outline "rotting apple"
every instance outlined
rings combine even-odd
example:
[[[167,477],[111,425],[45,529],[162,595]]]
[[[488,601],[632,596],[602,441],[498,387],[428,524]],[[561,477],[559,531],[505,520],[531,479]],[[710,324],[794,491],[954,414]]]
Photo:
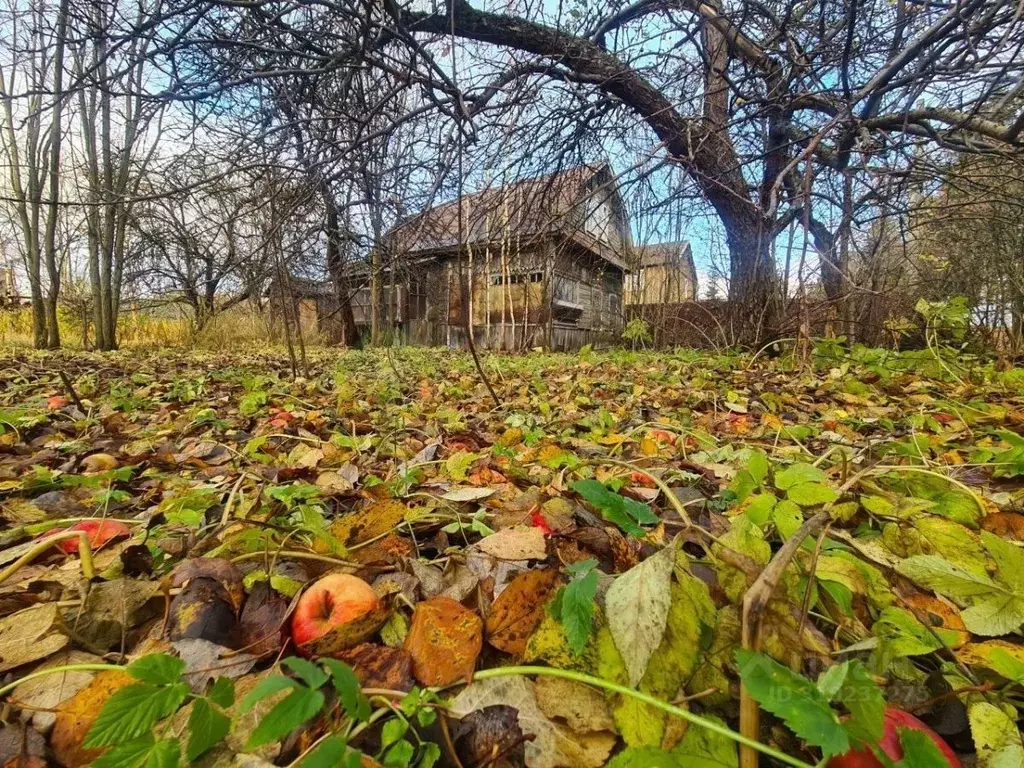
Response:
[[[66,532],[81,531],[85,533],[91,549],[95,551],[101,548],[113,540],[129,536],[131,532],[129,526],[121,522],[112,520],[90,519],[81,521],[66,529],[49,532],[43,536]],[[61,550],[69,554],[77,554],[79,550],[80,540],[77,536],[60,541],[58,545]]]
[[[323,577],[306,590],[300,598],[292,616],[291,631],[293,641],[300,647],[323,636],[333,628],[358,618],[380,606],[380,598],[368,583],[352,575],[334,572]]]
[[[950,768],[962,768],[961,762],[955,753],[942,737],[913,715],[897,708],[890,707],[885,710],[883,735],[878,744],[879,749],[892,760],[897,761],[904,757],[899,734],[901,729],[918,731],[925,734],[936,746],[947,761]],[[886,768],[870,749],[864,748],[850,751],[842,755],[834,757],[829,761],[827,768]]]

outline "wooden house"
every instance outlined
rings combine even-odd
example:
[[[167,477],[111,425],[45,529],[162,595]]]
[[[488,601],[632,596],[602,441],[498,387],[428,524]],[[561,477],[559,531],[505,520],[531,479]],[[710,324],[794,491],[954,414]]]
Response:
[[[647,245],[636,249],[633,266],[626,278],[625,287],[625,303],[631,305],[655,305],[674,304],[696,300],[697,282],[695,267],[689,243],[682,241]]]
[[[587,344],[615,343],[623,326],[623,280],[632,250],[629,227],[615,178],[607,164],[583,166],[478,192],[422,212],[402,222],[387,233],[381,244],[381,263],[392,266],[398,278],[385,277],[383,282],[394,287],[385,292],[399,308],[393,325],[410,344],[466,346],[466,319],[478,347],[501,349],[544,348],[569,351]]]

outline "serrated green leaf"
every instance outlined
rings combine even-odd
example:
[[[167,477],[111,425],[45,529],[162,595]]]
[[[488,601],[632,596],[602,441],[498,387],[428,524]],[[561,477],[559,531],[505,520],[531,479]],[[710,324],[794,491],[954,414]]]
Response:
[[[770,493],[761,493],[748,498],[742,512],[755,524],[760,526],[767,522],[777,502],[775,495]]]
[[[293,672],[310,688],[316,689],[320,687],[328,680],[328,674],[320,667],[308,660],[296,657],[290,657],[282,660],[281,664]]]
[[[273,694],[286,689],[298,687],[298,682],[288,677],[281,675],[271,675],[261,680],[245,698],[241,703],[240,710],[243,714],[247,712],[259,701]]]
[[[759,485],[763,484],[767,477],[769,467],[769,463],[766,455],[760,451],[752,451],[748,460],[745,468],[755,482]]]
[[[649,659],[662,640],[671,603],[671,581],[675,560],[676,546],[670,546],[649,557],[615,579],[606,594],[605,607],[608,626],[625,663],[630,686],[636,686],[644,675]]]
[[[672,753],[658,748],[648,747],[636,748],[630,747],[616,755],[607,763],[605,768],[679,768],[680,764]]]
[[[849,661],[834,665],[821,674],[816,684],[817,689],[822,693],[826,700],[831,701],[837,696],[844,683],[849,672]]]
[[[386,750],[381,764],[386,768],[406,768],[410,765],[416,749],[410,741],[402,739]]]
[[[1024,593],[1024,551],[1008,541],[987,531],[981,531],[981,541],[997,566],[996,577],[1014,591],[1018,593]]]
[[[884,715],[886,704],[884,694],[864,664],[857,660],[849,661],[849,668],[838,694],[832,698],[843,704],[852,716],[845,722],[846,731],[854,741],[864,744],[877,744],[883,736],[885,721]]]
[[[949,763],[936,745],[928,735],[921,731],[904,728],[898,731],[900,743],[903,753],[903,758],[896,764],[896,768],[949,768]]]
[[[966,628],[974,634],[989,637],[1004,635],[1015,631],[1024,625],[1024,595],[1015,595],[999,594],[978,602],[961,612],[961,617]]]
[[[232,679],[225,677],[218,677],[208,691],[207,696],[213,703],[225,708],[233,705],[235,698],[235,685]]]
[[[675,765],[690,768],[734,768],[739,765],[737,743],[723,735],[704,728],[694,727],[687,729],[679,744],[670,751],[676,761]],[[714,716],[708,716],[711,720],[725,726],[724,721]]]
[[[398,718],[394,718],[387,721],[384,726],[381,733],[381,748],[385,749],[403,738],[409,727],[406,721]]]
[[[628,499],[610,490],[602,483],[593,479],[585,479],[574,482],[571,488],[601,513],[606,520],[615,524],[628,534],[639,537],[644,536],[645,532],[637,523],[653,524],[658,522],[658,518],[653,514],[648,506],[632,499]]]
[[[772,512],[772,518],[780,536],[784,539],[789,539],[800,527],[804,521],[803,513],[797,505],[789,500],[783,500],[776,505]]]
[[[438,744],[431,742],[427,742],[421,745],[420,754],[416,762],[417,768],[433,768],[441,758],[441,750]]]
[[[321,661],[331,673],[332,682],[347,715],[354,720],[362,722],[369,719],[371,712],[369,700],[362,692],[359,680],[353,669],[348,665],[340,661],[332,659],[325,659]]]
[[[592,630],[598,579],[596,570],[591,569],[584,574],[575,576],[566,586],[559,590],[556,617],[562,625],[569,646],[574,655],[579,655],[585,649]]]
[[[1024,747],[1020,732],[1013,717],[997,705],[981,700],[971,702],[968,708],[968,716],[972,737],[978,757],[978,768],[1017,768],[1024,764]]]
[[[189,762],[193,762],[200,756],[220,742],[227,734],[230,728],[231,721],[229,717],[215,709],[206,699],[198,698],[193,703],[188,723],[189,735],[186,750],[186,755]]]
[[[817,506],[835,501],[839,496],[837,492],[828,486],[820,483],[812,482],[796,484],[787,490],[787,498],[802,507]]]
[[[145,761],[143,764],[144,768],[175,768],[179,765],[181,754],[180,741],[176,738],[167,738],[156,742],[148,753]]]
[[[844,727],[824,696],[810,681],[776,662],[766,655],[741,648],[735,654],[742,681],[750,695],[766,710],[777,716],[799,737],[809,744],[820,747],[826,757],[844,753],[850,748],[849,738]]]
[[[921,586],[957,600],[963,600],[976,597],[987,597],[999,592],[1000,588],[987,576],[973,573],[950,563],[941,557],[930,555],[918,555],[906,559],[899,563],[897,570],[903,575]]]
[[[137,679],[141,681],[158,685],[165,685],[177,682],[186,669],[186,663],[178,658],[162,653],[154,653],[141,657],[127,666],[124,670]]]
[[[348,749],[346,742],[341,736],[331,735],[323,741],[299,763],[300,768],[336,768],[341,765]]]
[[[806,483],[819,483],[826,480],[826,474],[820,469],[810,464],[802,463],[796,463],[780,471],[775,474],[775,486],[781,490],[787,490],[799,484]]]
[[[134,740],[120,744],[108,750],[101,756],[91,763],[92,768],[138,768],[146,759],[155,742],[152,732],[148,732]]]
[[[158,721],[176,711],[188,694],[190,688],[184,682],[168,686],[158,686],[147,683],[139,683],[118,690],[105,702],[84,740],[83,745],[88,748],[107,746],[130,741],[149,732]]]
[[[320,691],[299,687],[275,705],[260,722],[252,733],[246,745],[246,749],[252,749],[282,738],[318,713],[324,704],[324,696]]]

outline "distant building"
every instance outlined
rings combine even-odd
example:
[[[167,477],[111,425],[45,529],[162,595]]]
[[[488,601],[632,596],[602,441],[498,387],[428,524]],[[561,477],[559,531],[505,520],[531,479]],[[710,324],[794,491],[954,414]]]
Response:
[[[646,245],[636,249],[632,268],[625,279],[625,303],[632,305],[644,305],[673,304],[696,300],[697,280],[691,247],[687,241]]]

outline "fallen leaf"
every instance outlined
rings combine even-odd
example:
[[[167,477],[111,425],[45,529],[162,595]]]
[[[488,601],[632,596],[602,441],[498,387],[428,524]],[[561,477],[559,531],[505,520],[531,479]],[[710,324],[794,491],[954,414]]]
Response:
[[[117,459],[111,455],[106,453],[96,453],[88,456],[83,459],[80,466],[84,474],[94,474],[115,469],[120,465]]]
[[[387,622],[393,612],[394,594],[382,597],[377,607],[341,624],[332,627],[328,632],[316,639],[300,646],[303,653],[308,655],[333,657],[366,641],[378,632]]]
[[[483,623],[479,616],[454,600],[444,597],[436,597],[416,605],[409,633],[403,646],[412,656],[414,677],[423,685],[442,686],[470,678],[482,647]]]
[[[537,569],[522,572],[514,578],[495,600],[486,622],[487,641],[494,647],[511,654],[521,654],[525,652],[528,640],[543,619],[546,605],[553,596],[561,580],[558,571],[554,569]]]
[[[115,692],[138,681],[122,671],[101,671],[84,687],[62,706],[57,714],[51,738],[51,746],[58,761],[67,768],[78,768],[90,765],[105,749],[87,749],[82,746],[85,737],[104,704]]]
[[[487,498],[495,493],[496,489],[492,488],[467,486],[452,489],[442,495],[442,498],[448,501],[459,502],[465,502],[478,501]]]
[[[517,561],[531,559],[545,559],[547,555],[546,541],[543,532],[540,528],[530,525],[520,525],[503,529],[480,540],[476,546],[482,551],[497,559],[509,561]]]
[[[284,627],[289,609],[289,601],[285,599],[265,581],[254,584],[246,601],[240,617],[241,645],[247,652],[258,656],[278,653],[284,645]]]
[[[404,648],[395,648],[367,643],[363,643],[339,653],[335,657],[351,665],[363,687],[405,691],[410,691],[414,685],[412,674],[412,657]]]
[[[671,602],[671,577],[675,560],[675,546],[668,546],[616,578],[607,592],[605,604],[608,626],[616,645],[623,657],[628,674],[629,685],[634,688],[643,677],[651,656],[660,643],[664,634]]]
[[[190,638],[207,640],[218,645],[234,648],[239,646],[241,639],[236,611],[229,592],[223,586],[219,580],[207,577],[200,577],[189,581],[187,585],[171,602],[168,636],[171,641]]]
[[[564,720],[567,726],[576,733],[587,733],[597,731],[615,731],[615,722],[605,696],[595,688],[573,681],[555,677],[539,676],[534,684],[534,691],[538,705],[545,715],[552,719]]]
[[[511,676],[476,681],[461,692],[452,702],[452,712],[460,716],[497,704],[514,707],[517,712],[517,720],[523,735],[534,739],[525,743],[525,761],[528,768],[597,768],[605,763],[618,738],[614,734],[605,732],[575,735],[566,727],[559,726],[546,717],[538,705],[532,682],[522,676]]]
[[[31,722],[33,728],[42,733],[48,733],[53,726],[62,703],[68,700],[90,683],[96,672],[89,671],[64,671],[29,680],[17,686],[11,693],[11,699],[23,707],[22,718]],[[80,651],[69,651],[65,650],[50,657],[36,669],[39,671],[65,665],[102,662],[102,658],[96,655]]]
[[[406,505],[396,500],[388,500],[376,503],[361,510],[342,516],[330,526],[330,532],[343,546],[348,547],[375,539],[392,531],[405,520],[409,510]]]
[[[58,606],[54,602],[32,607],[0,619],[0,673],[44,658],[62,649],[68,644],[69,640],[60,617]]]

